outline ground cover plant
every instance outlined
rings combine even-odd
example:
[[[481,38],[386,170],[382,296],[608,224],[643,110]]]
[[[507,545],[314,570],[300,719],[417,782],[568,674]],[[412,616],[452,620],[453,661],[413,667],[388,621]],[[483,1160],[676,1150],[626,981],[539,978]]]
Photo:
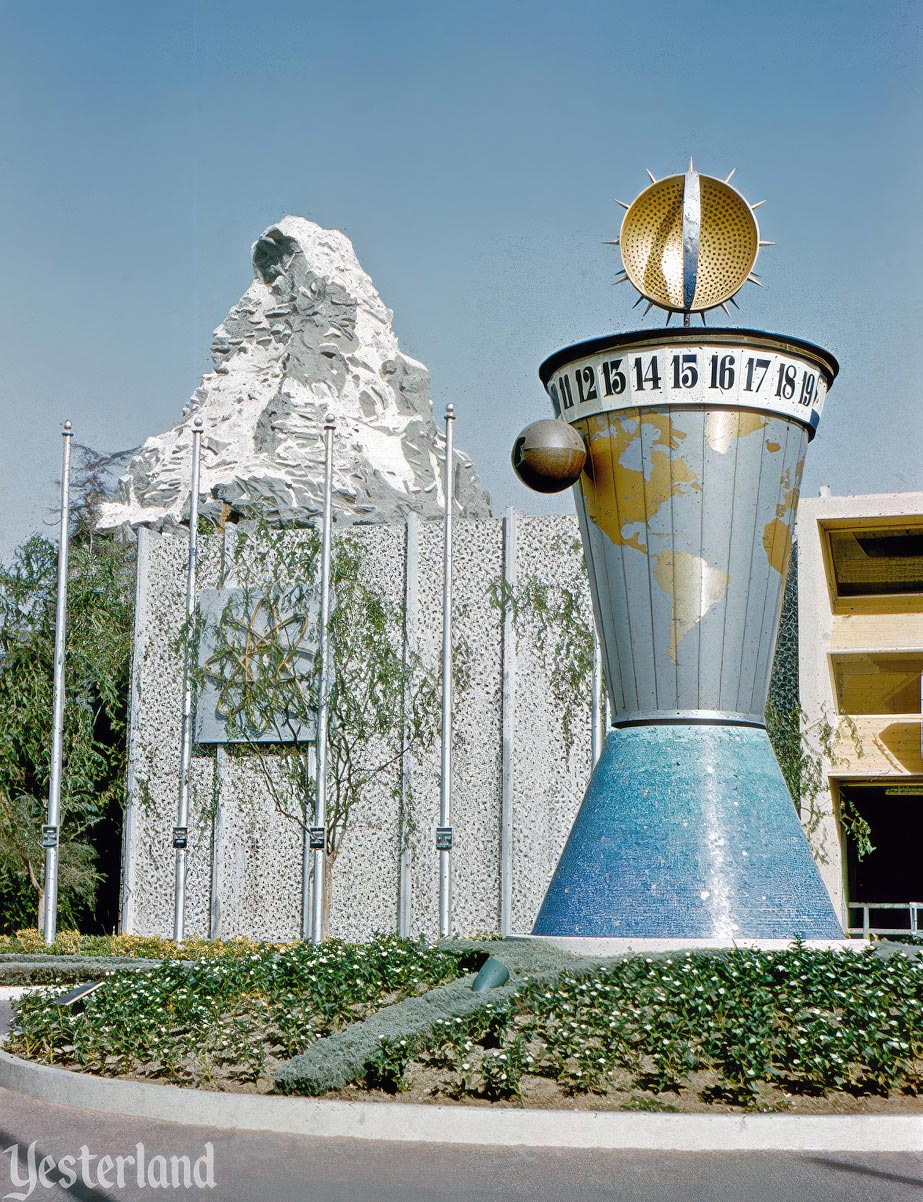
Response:
[[[592,971],[529,980],[510,998],[463,1017],[440,1022],[429,1037],[412,1042],[386,1041],[355,1087],[402,1093],[409,1098],[662,1109],[805,1109],[856,1109],[858,1100],[893,1098],[909,1106],[923,1085],[923,961],[899,954],[881,958],[871,950],[859,954],[818,951],[798,946],[779,952],[738,951],[720,956],[693,953],[654,960],[635,956]]]
[[[236,943],[217,955],[183,961],[171,960],[155,969],[115,973],[87,998],[82,1014],[55,1002],[62,989],[44,990],[24,996],[15,1004],[16,1028],[6,1047],[16,1056],[104,1075],[127,1075],[213,1088],[270,1090],[275,1066],[304,1050],[311,1042],[373,1012],[382,1006],[428,990],[462,974],[464,954],[392,936],[380,936],[364,946],[331,940],[315,948],[308,944],[242,946]]]

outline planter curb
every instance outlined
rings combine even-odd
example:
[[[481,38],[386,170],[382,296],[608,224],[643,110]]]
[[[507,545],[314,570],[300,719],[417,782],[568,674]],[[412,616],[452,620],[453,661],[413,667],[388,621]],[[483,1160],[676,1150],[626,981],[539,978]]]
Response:
[[[234,1130],[261,1130],[314,1137],[478,1145],[693,1151],[923,1152],[923,1115],[734,1115],[654,1114],[428,1105],[394,1102],[361,1102],[209,1092],[172,1086],[97,1077],[28,1062],[0,1050],[0,1086],[41,1100],[107,1113],[191,1125]]]

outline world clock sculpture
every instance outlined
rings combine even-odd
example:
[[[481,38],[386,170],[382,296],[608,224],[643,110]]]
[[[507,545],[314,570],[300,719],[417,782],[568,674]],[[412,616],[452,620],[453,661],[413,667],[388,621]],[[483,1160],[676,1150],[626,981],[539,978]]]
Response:
[[[729,304],[753,275],[761,242],[755,210],[729,182],[698,173],[691,162],[687,172],[652,182],[625,211],[618,240],[624,269],[618,281],[630,282],[648,305],[682,317],[683,327],[608,335],[555,352],[539,369],[555,415],[524,429],[513,449],[513,466],[526,485],[551,492],[573,485],[610,705],[611,728],[534,926],[534,934],[563,937],[693,938],[729,943],[739,939],[844,938],[768,738],[764,717],[802,471],[837,364],[831,354],[801,339],[748,329],[706,327],[705,312]],[[704,328],[690,329],[691,316],[699,314]]]

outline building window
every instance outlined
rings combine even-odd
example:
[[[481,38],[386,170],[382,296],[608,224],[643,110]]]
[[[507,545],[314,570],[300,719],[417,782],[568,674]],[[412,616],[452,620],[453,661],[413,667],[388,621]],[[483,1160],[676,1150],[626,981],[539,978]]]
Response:
[[[837,708],[839,714],[856,715],[921,714],[921,679],[923,675],[923,653],[913,655],[867,654],[832,655],[832,662]]]
[[[850,927],[862,926],[858,904],[872,905],[870,919],[872,928],[910,928],[911,918],[908,909],[898,910],[889,907],[914,902],[923,902],[923,863],[919,854],[923,833],[923,783],[895,783],[891,785],[842,784],[839,790],[868,823],[874,851],[860,861],[850,840],[846,840],[848,891],[849,901],[854,907],[850,913]],[[889,908],[880,911],[873,908],[875,903],[885,903]]]
[[[843,598],[852,597],[923,593],[923,527],[901,527],[884,529],[830,530],[828,536],[837,596]]]

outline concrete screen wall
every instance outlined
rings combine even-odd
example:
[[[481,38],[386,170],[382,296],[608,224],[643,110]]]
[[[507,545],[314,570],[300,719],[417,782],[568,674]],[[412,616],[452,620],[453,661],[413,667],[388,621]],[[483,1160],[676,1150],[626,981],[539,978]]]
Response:
[[[499,581],[544,586],[551,606],[568,591],[587,630],[591,628],[590,600],[574,516],[524,517],[511,512],[502,520],[459,522],[456,527],[454,617],[456,642],[464,647],[464,671],[456,691],[453,769],[454,929],[459,935],[490,930],[530,931],[583,795],[593,763],[592,674],[581,675],[566,716],[555,694],[556,632],[525,605],[516,624],[489,597]],[[184,613],[186,541],[182,535],[140,532],[127,816],[123,850],[122,928],[129,933],[172,933],[174,856],[170,838],[176,811],[180,739],[181,663],[176,641]],[[197,748],[192,770],[187,929],[191,934],[289,940],[301,934],[303,836],[299,826],[276,812],[257,766],[220,748]],[[346,834],[334,871],[329,932],[335,936],[359,940],[379,931],[438,934],[438,859],[434,840],[439,810],[439,744],[420,757],[407,757],[374,780]],[[406,614],[401,636],[433,666],[438,664],[442,634],[442,526],[411,519],[408,523],[351,528],[350,535],[360,541],[362,569],[369,585],[394,600]],[[234,538],[215,535],[199,540],[198,590],[234,585]],[[784,644],[789,623],[784,620],[778,655],[792,654]]]
[[[461,934],[495,929],[529,932],[582,796],[591,768],[591,677],[572,702],[570,735],[552,689],[548,627],[525,611],[515,631],[489,594],[502,577],[572,590],[584,623],[591,623],[590,603],[574,517],[527,518],[512,514],[501,520],[456,523],[454,615],[456,638],[465,647],[463,680],[456,691],[453,776],[454,876],[454,929]],[[174,858],[170,840],[175,817],[180,738],[181,664],[175,641],[183,618],[186,542],[182,535],[140,534],[129,787],[123,858],[122,927],[127,932],[168,934],[172,931]],[[276,812],[258,769],[244,758],[201,748],[193,758],[187,930],[200,935],[292,939],[301,933],[303,832],[296,824]],[[368,788],[360,812],[350,824],[334,871],[329,934],[353,940],[378,931],[438,934],[438,859],[434,842],[439,809],[439,747],[412,761],[394,765]],[[367,582],[406,609],[405,637],[429,663],[437,665],[442,635],[442,524],[411,523],[353,528]],[[216,535],[200,540],[198,590],[233,583],[233,541]],[[501,914],[501,844],[508,845],[509,887]]]

